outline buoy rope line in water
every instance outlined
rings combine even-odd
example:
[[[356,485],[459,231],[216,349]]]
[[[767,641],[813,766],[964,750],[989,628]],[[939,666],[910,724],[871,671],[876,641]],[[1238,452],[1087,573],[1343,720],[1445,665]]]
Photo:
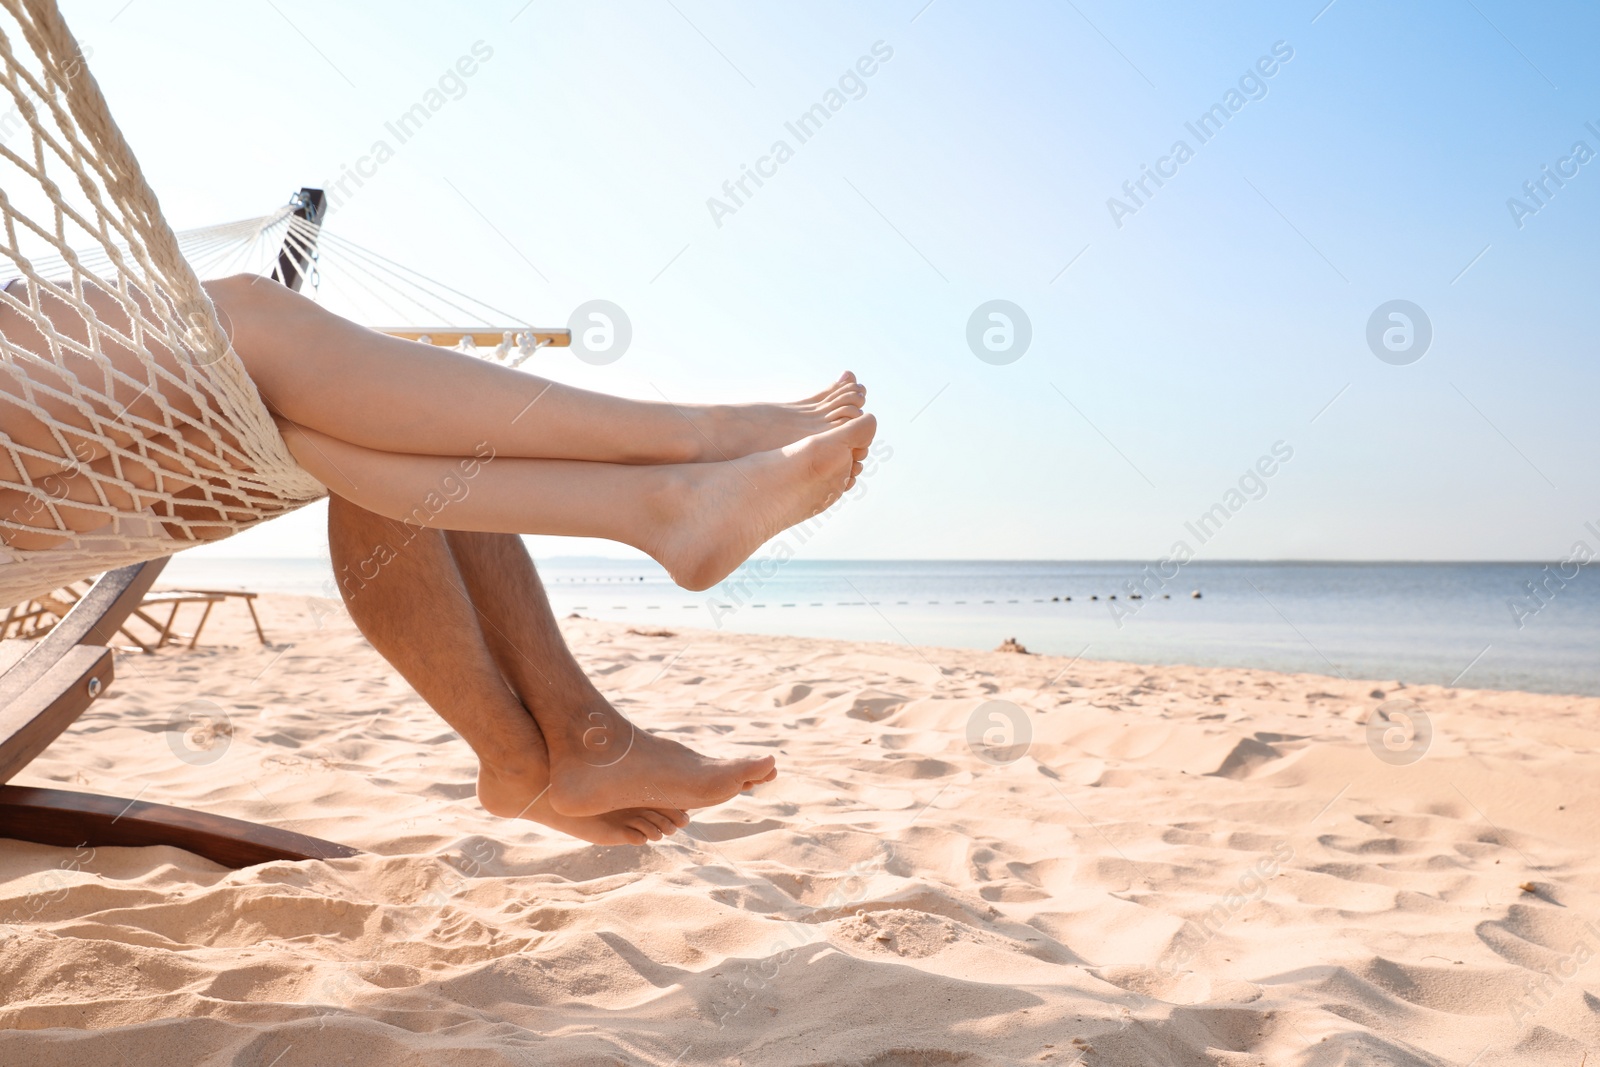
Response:
[[[877,601],[855,601],[851,602],[787,602],[774,605],[759,603],[743,605],[754,608],[777,607],[781,608],[812,607],[878,606],[889,602]],[[609,610],[627,610],[641,607],[645,610],[661,610],[672,605],[612,605]],[[943,605],[947,602],[937,600],[919,601],[902,601],[892,602],[896,606],[914,606]],[[972,604],[991,605],[1003,602],[985,599],[981,601],[953,600],[948,605],[967,605]],[[1072,602],[1073,597],[1032,598],[1032,603]],[[1092,595],[1079,601],[1117,600],[1118,596],[1113,594],[1102,598],[1098,595]],[[699,610],[702,604],[685,604],[677,606],[686,610]],[[571,606],[571,611],[597,610],[584,605]],[[1123,598],[1132,600],[1146,599],[1140,594],[1130,594]],[[1004,604],[1022,604],[1022,599],[1007,599]],[[1202,599],[1198,590],[1191,594],[1191,599]],[[1162,594],[1161,599],[1172,600],[1171,594]]]

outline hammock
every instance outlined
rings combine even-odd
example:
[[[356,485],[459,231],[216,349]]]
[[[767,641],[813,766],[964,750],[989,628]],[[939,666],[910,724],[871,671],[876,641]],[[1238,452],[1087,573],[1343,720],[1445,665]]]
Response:
[[[289,203],[268,215],[176,233],[179,249],[202,278],[241,273],[274,277],[347,319],[391,335],[456,349],[515,368],[546,346],[564,347],[570,344],[570,329],[531,326],[517,317],[335,233],[297,213],[320,189],[302,189]]]
[[[0,272],[12,278],[0,297],[0,603],[12,603],[88,575],[171,553],[194,542],[225,536],[323,497],[325,489],[294,462],[177,243],[53,0],[0,0],[0,84],[26,129],[0,146]]]
[[[18,603],[88,576],[171,554],[194,543],[224,537],[327,495],[325,488],[294,462],[197,277],[257,272],[301,290],[355,321],[424,324],[374,327],[394,335],[454,347],[515,367],[546,345],[568,345],[569,330],[537,328],[320,227],[321,191],[306,189],[270,215],[173,234],[53,0],[0,0],[0,76],[12,113],[0,116],[0,136],[22,119],[27,144],[0,141],[0,575],[0,605]],[[331,276],[335,300],[321,289],[327,252],[341,268]]]

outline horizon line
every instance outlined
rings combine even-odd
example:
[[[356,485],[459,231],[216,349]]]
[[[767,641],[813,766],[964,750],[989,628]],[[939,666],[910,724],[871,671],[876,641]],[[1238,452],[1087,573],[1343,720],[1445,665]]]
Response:
[[[1220,557],[1215,559],[1191,560],[1181,566],[1229,564],[1395,564],[1418,565],[1509,564],[1550,565],[1563,561],[1525,558],[1466,558],[1420,559],[1408,558]],[[1154,561],[1141,557],[1066,557],[1044,558],[958,557],[819,557],[785,561],[805,563],[935,563],[1048,564],[1109,563],[1147,565]],[[308,561],[328,563],[327,557],[314,555],[224,555],[208,554],[187,556],[189,560],[211,560],[219,562]],[[534,555],[535,561],[547,563],[573,561],[661,566],[652,559],[570,554],[544,556]],[[185,558],[175,553],[173,559]]]

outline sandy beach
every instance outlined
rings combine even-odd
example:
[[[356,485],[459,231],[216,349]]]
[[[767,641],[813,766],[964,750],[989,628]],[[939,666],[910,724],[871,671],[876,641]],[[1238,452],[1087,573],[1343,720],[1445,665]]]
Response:
[[[484,814],[474,801],[474,758],[327,601],[268,595],[260,607],[273,647],[259,647],[237,602],[218,609],[202,649],[119,657],[116,687],[17,780],[201,808],[344,841],[367,854],[327,863],[273,864],[232,872],[173,848],[74,850],[8,842],[0,852],[4,1065],[745,1064],[1416,1065],[1580,1067],[1600,1036],[1600,700],[1238,670],[1155,667],[1021,655],[646,628],[569,618],[566,635],[607,695],[639,723],[714,753],[776,752],[781,776],[656,846],[603,848]],[[1364,725],[1377,708],[1421,710],[1432,730],[1425,752]],[[169,733],[173,713],[196,700],[216,705],[215,732]]]

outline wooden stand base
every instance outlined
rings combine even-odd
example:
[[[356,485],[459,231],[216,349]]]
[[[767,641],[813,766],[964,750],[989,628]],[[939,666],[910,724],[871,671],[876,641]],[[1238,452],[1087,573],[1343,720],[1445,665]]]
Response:
[[[360,855],[357,849],[302,834],[199,811],[108,796],[71,791],[6,785],[0,787],[0,838],[10,838],[63,847],[135,847],[169,845],[189,851],[219,864],[234,869],[279,860],[333,859]]]

